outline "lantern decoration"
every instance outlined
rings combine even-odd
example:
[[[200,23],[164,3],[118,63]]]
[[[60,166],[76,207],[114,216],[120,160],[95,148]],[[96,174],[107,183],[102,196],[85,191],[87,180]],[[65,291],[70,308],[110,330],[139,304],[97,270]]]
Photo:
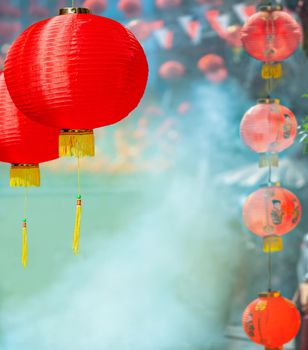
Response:
[[[260,161],[260,167],[268,166],[270,164],[273,166],[278,166],[278,158],[277,154],[291,146],[293,143],[297,134],[297,122],[295,116],[287,107],[280,105],[280,101],[276,99],[260,99],[258,104],[247,111],[242,120],[240,127],[240,133],[243,141],[253,151],[261,154]]]
[[[225,69],[225,64],[224,60],[221,56],[214,54],[208,54],[204,56],[198,61],[198,66],[199,70],[203,72],[206,78],[210,81],[216,83],[218,83],[226,79],[228,75],[228,72],[226,68]]]
[[[40,186],[40,178],[39,163],[49,161],[58,158],[58,143],[59,131],[34,122],[27,118],[17,109],[12,100],[7,89],[3,73],[0,76],[0,161],[11,164],[10,177],[10,187],[23,187]],[[27,260],[27,219],[25,214],[22,226],[23,241],[22,256],[22,263],[26,268]]]
[[[107,6],[107,0],[85,0],[83,4],[84,9],[85,8],[89,8],[89,10],[94,12],[95,13],[99,13],[104,12]]]
[[[119,10],[122,11],[127,18],[138,17],[140,16],[142,8],[141,7],[141,1],[139,0],[120,0],[118,6]]]
[[[130,112],[136,108],[144,93],[148,76],[148,70],[147,59],[141,46],[132,33],[119,23],[110,19],[90,14],[87,8],[61,8],[59,16],[47,19],[34,24],[23,32],[12,45],[8,53],[4,70],[7,86],[11,96],[18,109],[34,121],[60,130],[59,145],[60,156],[74,156],[79,158],[86,156],[94,156],[94,138],[93,129],[116,123],[128,116]],[[74,241],[73,250],[77,255],[79,247],[79,239],[80,217],[78,213],[81,203],[81,196],[78,192],[76,223],[74,231]]]
[[[159,74],[163,79],[168,80],[172,80],[177,79],[183,76],[184,75],[186,70],[183,64],[177,61],[167,61],[160,66],[159,70]]]
[[[138,20],[132,20],[132,21],[128,23],[127,28],[134,34],[136,38],[140,41],[146,40],[152,33],[152,27],[151,23],[145,22],[147,21],[136,19]]]
[[[181,5],[182,1],[183,0],[156,0],[156,4],[157,8],[162,9],[168,9],[175,8]]]
[[[274,65],[275,62],[279,62],[285,60],[295,52],[299,45],[302,39],[302,33],[301,26],[287,13],[282,11],[282,5],[267,5],[260,7],[259,12],[250,17],[242,29],[242,34],[241,36],[243,45],[248,54],[256,59],[265,63],[262,72],[262,77],[266,79],[273,78],[280,78],[282,71],[281,65]]]
[[[276,291],[271,291],[273,292],[260,293],[259,297],[249,304],[243,313],[242,322],[244,330],[247,335],[253,342],[263,346],[269,350],[278,350],[283,348],[281,347],[291,341],[297,334],[300,328],[301,320],[300,314],[293,302],[281,296],[280,292]]]
[[[276,185],[261,188],[255,192],[254,192],[247,198],[243,207],[243,220],[246,227],[253,233],[263,238],[264,238],[264,252],[272,252],[282,250],[282,241],[281,236],[293,230],[298,224],[301,218],[301,213],[302,213],[300,201],[294,194],[286,189]]]

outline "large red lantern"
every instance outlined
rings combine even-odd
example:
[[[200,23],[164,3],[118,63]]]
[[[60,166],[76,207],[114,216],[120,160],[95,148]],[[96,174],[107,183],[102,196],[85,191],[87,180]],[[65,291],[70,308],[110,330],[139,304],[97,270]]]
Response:
[[[120,0],[118,6],[119,10],[123,12],[125,15],[125,16],[129,18],[136,17],[140,16],[142,8],[141,5],[141,1],[139,0]]]
[[[65,8],[59,11],[61,15],[35,23],[18,37],[9,51],[5,64],[5,77],[9,91],[16,106],[26,115],[34,121],[62,130],[60,138],[60,156],[75,156],[94,155],[93,129],[115,123],[126,117],[138,104],[143,95],[146,86],[148,74],[148,65],[143,49],[132,33],[119,23],[110,19],[90,14],[89,10],[81,8]]]
[[[240,133],[243,140],[246,145],[255,152],[262,154],[265,153],[273,155],[266,157],[260,157],[260,166],[267,165],[270,160],[271,165],[275,165],[275,161],[276,157],[272,154],[278,153],[286,149],[292,145],[297,134],[297,122],[295,116],[287,107],[280,105],[279,100],[273,99],[263,99],[255,106],[254,106],[247,111],[242,120],[240,127]]]
[[[286,189],[279,186],[270,186],[268,187],[264,187],[250,194],[246,200],[243,207],[243,220],[246,227],[253,233],[264,238],[264,248],[265,252],[272,252],[282,250],[282,241],[280,236],[284,235],[294,229],[298,224],[301,218],[302,209],[299,199],[291,192]]]
[[[10,177],[10,185],[13,187],[27,187],[40,185],[40,180],[39,163],[49,161],[58,158],[58,143],[59,131],[34,122],[27,118],[17,109],[12,100],[7,89],[3,73],[0,76],[0,161],[9,163],[11,164]],[[22,264],[26,268],[27,260],[27,221],[25,216],[22,226]]]
[[[183,76],[184,75],[186,70],[184,65],[181,63],[177,61],[167,61],[160,66],[159,70],[159,74],[163,79],[168,80],[172,80],[177,79]]]
[[[39,167],[39,163],[49,161],[58,158],[58,144],[59,130],[44,126],[27,118],[17,109],[10,96],[6,86],[3,73],[1,73],[0,78],[0,161],[11,163],[10,182],[11,187],[21,186],[26,187],[40,185]]]
[[[277,6],[262,6],[259,12],[250,17],[242,29],[242,42],[244,47],[248,54],[258,60],[269,63],[283,61],[293,54],[300,44],[302,37],[302,33],[301,26],[287,13],[283,11],[281,5]]]
[[[280,292],[274,291],[272,292],[261,293],[258,298],[248,305],[243,314],[242,321],[244,331],[251,340],[256,343],[264,346],[269,350],[277,350],[292,340],[297,334],[300,328],[301,321],[300,314],[295,305],[289,300],[281,296]]]

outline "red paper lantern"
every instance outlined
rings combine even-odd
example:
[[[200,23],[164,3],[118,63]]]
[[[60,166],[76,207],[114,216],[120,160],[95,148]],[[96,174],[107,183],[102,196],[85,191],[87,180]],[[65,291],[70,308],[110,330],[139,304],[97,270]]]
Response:
[[[0,161],[12,164],[11,169],[11,177],[10,182],[11,186],[39,186],[40,182],[39,171],[39,163],[49,161],[58,158],[58,143],[59,131],[42,125],[32,121],[24,116],[16,107],[9,94],[6,86],[3,72],[0,76]]]
[[[183,0],[156,0],[156,6],[161,9],[168,9],[177,7],[181,5],[182,1]]]
[[[17,107],[26,115],[34,121],[63,130],[60,137],[60,154],[80,156],[87,155],[94,155],[93,129],[115,123],[126,117],[138,104],[143,95],[146,86],[148,74],[148,65],[143,49],[132,33],[119,23],[110,19],[89,14],[88,9],[66,8],[59,11],[61,15],[36,23],[21,34],[12,45],[5,63],[5,79],[12,98]]]
[[[216,72],[212,72],[205,74],[205,76],[210,82],[215,83],[217,84],[222,82],[227,79],[228,75],[228,72],[226,68],[219,68],[221,69],[214,71]]]
[[[244,204],[243,209],[243,221],[245,225],[252,233],[265,238],[265,244],[264,248],[266,252],[270,251],[277,251],[282,249],[282,242],[276,237],[286,234],[295,228],[300,221],[302,211],[299,199],[291,192],[284,188],[277,186],[269,186],[258,190],[249,195]]]
[[[243,140],[246,145],[255,152],[260,153],[278,153],[290,147],[293,143],[297,133],[297,122],[293,113],[286,107],[279,104],[279,100],[263,99],[255,106],[254,106],[247,111],[242,120],[240,127],[240,133]]]
[[[289,300],[281,296],[280,293],[275,291],[276,292],[261,293],[258,298],[248,305],[243,314],[242,322],[244,330],[249,338],[256,343],[264,346],[268,349],[278,349],[293,339],[297,334],[299,330],[301,322],[300,314],[293,303]]]
[[[177,61],[167,61],[160,66],[159,70],[159,74],[163,79],[168,80],[173,80],[182,77],[185,73],[185,68],[183,64]]]
[[[301,26],[287,13],[281,10],[280,6],[276,7],[264,6],[260,11],[249,18],[242,30],[242,43],[247,53],[256,59],[267,63],[282,61],[286,59],[293,54],[300,44],[302,37],[302,33]]]
[[[107,6],[107,0],[85,0],[83,6],[83,7],[88,8],[95,13],[99,13],[98,14],[104,11],[106,11],[105,10]]]
[[[125,16],[129,18],[136,17],[140,16],[142,8],[141,5],[141,1],[139,0],[120,0],[118,6],[119,10],[123,12]]]
[[[204,73],[212,73],[220,69],[225,67],[225,65],[223,57],[220,56],[215,54],[208,54],[204,56],[198,61],[198,68]]]

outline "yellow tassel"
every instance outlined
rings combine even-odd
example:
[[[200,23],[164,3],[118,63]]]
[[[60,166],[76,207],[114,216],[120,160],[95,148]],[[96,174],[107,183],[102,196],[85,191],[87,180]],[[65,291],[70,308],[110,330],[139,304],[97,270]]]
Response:
[[[28,252],[27,235],[27,223],[26,219],[23,220],[22,231],[22,257],[21,259],[23,267],[26,268],[27,264]]]
[[[260,155],[259,162],[259,168],[262,168],[270,166],[274,167],[278,167],[279,165],[279,159],[277,154],[273,153],[274,154],[264,154]]]
[[[59,137],[59,155],[62,157],[76,157],[80,158],[82,157],[91,156],[91,157],[95,155],[95,142],[93,130],[62,130]]]
[[[82,210],[81,197],[79,194],[77,198],[76,212],[75,223],[73,237],[73,241],[72,248],[75,255],[77,255],[79,252],[80,231],[81,216]]]
[[[13,187],[28,187],[32,186],[39,187],[40,185],[40,170],[38,165],[24,164],[13,164],[11,165],[10,174],[10,186]]]
[[[282,77],[282,65],[280,64],[264,64],[262,67],[262,78],[266,80],[269,79],[278,79]]]
[[[265,236],[263,243],[263,249],[265,253],[271,253],[278,252],[283,250],[283,241],[281,237],[275,235],[271,235],[266,237]]]

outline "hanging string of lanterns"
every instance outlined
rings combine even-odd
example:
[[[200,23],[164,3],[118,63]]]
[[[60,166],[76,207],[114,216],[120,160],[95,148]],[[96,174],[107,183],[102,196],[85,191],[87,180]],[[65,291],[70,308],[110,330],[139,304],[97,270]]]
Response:
[[[272,253],[281,251],[283,247],[282,236],[293,230],[299,223],[302,211],[299,199],[290,191],[272,182],[271,175],[272,167],[279,165],[278,154],[292,145],[297,133],[297,121],[292,111],[281,104],[279,100],[272,98],[273,80],[282,77],[282,66],[280,62],[286,59],[296,51],[302,39],[302,31],[300,26],[291,15],[283,11],[282,6],[273,4],[270,0],[268,3],[260,5],[258,12],[250,17],[243,27],[241,35],[243,46],[247,53],[254,58],[263,62],[262,71],[262,78],[267,80],[267,96],[259,100],[257,105],[250,108],[243,117],[240,127],[240,134],[243,141],[250,149],[260,155],[259,167],[268,167],[268,183],[250,195],[246,200],[243,207],[243,221],[248,230],[254,234],[264,239],[264,252],[268,254],[268,291],[260,294],[258,298],[248,305],[243,315],[243,328],[249,338],[254,342],[263,346],[267,349],[280,349],[295,337],[300,327],[300,315],[294,304],[289,300],[282,297],[279,292],[272,290]]]
[[[80,175],[80,158],[95,155],[95,149],[93,129],[116,123],[129,115],[138,105],[144,93],[148,77],[148,66],[145,54],[139,42],[131,32],[119,23],[108,18],[92,15],[89,9],[74,7],[74,1],[72,7],[60,8],[59,15],[33,24],[20,35],[11,46],[6,59],[4,69],[5,81],[12,101],[7,102],[18,118],[28,117],[25,129],[31,129],[31,139],[27,138],[27,132],[21,141],[27,146],[15,151],[21,154],[34,143],[36,148],[33,152],[34,159],[9,157],[0,159],[14,164],[11,173],[14,179],[18,176],[17,184],[27,186],[36,185],[25,170],[34,172],[39,162],[57,158],[58,154],[63,157],[76,157],[78,161],[78,188],[75,223],[73,237],[73,250],[76,255],[79,249],[81,210]],[[6,149],[1,147],[5,142],[0,140],[0,155]],[[6,106],[1,111],[5,119]],[[31,165],[30,171],[24,164]],[[6,134],[14,138],[14,134]],[[35,133],[35,143],[32,138]],[[140,4],[140,0],[134,2]]]

